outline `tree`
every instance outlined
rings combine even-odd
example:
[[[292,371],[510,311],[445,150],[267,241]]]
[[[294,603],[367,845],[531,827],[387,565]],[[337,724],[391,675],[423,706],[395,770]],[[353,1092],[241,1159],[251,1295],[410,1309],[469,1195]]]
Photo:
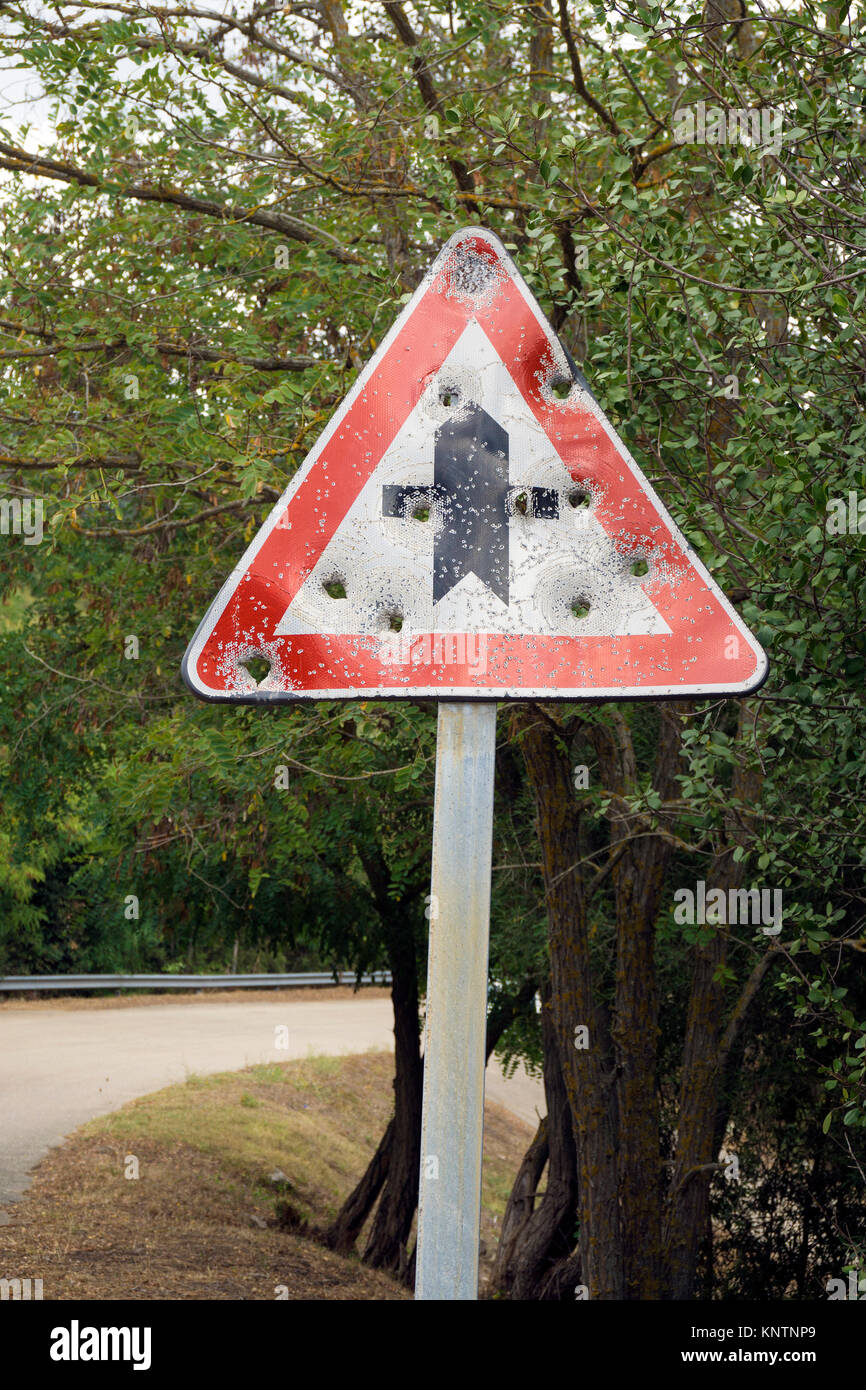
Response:
[[[329,775],[398,774],[411,728],[367,710],[296,715],[287,744],[307,770],[283,835],[262,811],[264,778],[244,822],[242,759],[255,763],[272,732],[240,711],[170,714],[182,641],[235,550],[234,521],[250,536],[446,234],[471,218],[501,234],[612,421],[772,658],[771,682],[752,700],[666,708],[522,707],[507,712],[509,747],[499,758],[512,795],[498,813],[494,949],[510,970],[502,996],[516,995],[538,965],[544,903],[550,968],[540,1038],[530,1010],[512,1032],[544,1054],[550,1116],[520,1171],[500,1262],[501,1286],[513,1296],[670,1297],[754,1285],[755,1269],[791,1270],[778,1238],[768,1238],[732,1273],[729,1245],[757,1194],[783,1212],[794,1178],[720,1187],[720,1149],[737,1133],[757,1164],[766,1152],[767,1116],[788,1103],[765,1050],[787,1037],[790,1067],[820,1108],[822,1190],[862,1205],[864,1004],[856,966],[862,940],[863,487],[863,55],[858,23],[841,10],[650,6],[612,11],[581,4],[288,4],[276,11],[85,4],[30,15],[4,4],[0,51],[35,70],[58,107],[50,139],[18,130],[0,138],[7,236],[0,282],[5,485],[15,497],[42,489],[52,544],[3,554],[3,573],[14,604],[28,603],[30,650],[58,670],[87,740],[63,745],[87,805],[77,835],[91,854],[85,746],[102,722],[93,681],[123,689],[124,708],[91,757],[132,798],[152,856],[201,867],[225,931],[237,904],[303,882],[298,920],[326,923],[316,894],[324,882],[358,951],[387,937],[409,835],[388,841],[388,797],[364,783],[365,811],[315,791]],[[672,893],[702,880],[726,892],[759,883],[784,896],[783,929],[676,920]],[[20,915],[29,911],[36,877],[63,854],[47,826],[19,873],[27,779],[15,770],[16,804],[5,828],[6,879]],[[401,1131],[385,1261],[408,1270],[414,1121]],[[850,1214],[804,1228],[799,1290],[852,1251]],[[334,814],[352,861],[341,865],[308,828]],[[106,809],[107,834],[131,857],[133,831],[117,796]],[[19,626],[6,636],[5,678],[20,690]],[[810,1143],[816,1116],[797,1107],[791,1156]],[[407,962],[405,1066],[418,1077]],[[428,794],[427,766],[413,761],[400,797]],[[528,925],[525,949],[501,895],[507,882]],[[541,840],[537,858],[513,806],[532,807]],[[147,661],[120,665],[126,636],[138,635]],[[385,1190],[381,1149],[361,1199]],[[179,778],[195,809],[169,822]],[[416,969],[420,973],[421,885],[415,888]],[[352,936],[350,904],[364,902],[364,930]],[[46,692],[29,692],[34,718],[49,714]],[[589,788],[574,788],[574,764],[590,768]],[[266,863],[255,825],[269,827]],[[370,729],[378,761],[363,764]],[[143,752],[131,714],[146,723]]]

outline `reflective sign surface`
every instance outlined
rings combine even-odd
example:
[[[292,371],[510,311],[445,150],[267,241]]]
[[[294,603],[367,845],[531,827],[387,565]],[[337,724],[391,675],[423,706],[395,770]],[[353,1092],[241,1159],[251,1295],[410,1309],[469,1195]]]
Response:
[[[443,695],[453,698],[619,698],[748,692],[766,677],[766,657],[689,546],[588,391],[575,379],[562,347],[496,236],[471,227],[450,239],[215,600],[187,650],[183,677],[202,698],[231,701]],[[244,663],[263,657],[269,671],[257,682]]]

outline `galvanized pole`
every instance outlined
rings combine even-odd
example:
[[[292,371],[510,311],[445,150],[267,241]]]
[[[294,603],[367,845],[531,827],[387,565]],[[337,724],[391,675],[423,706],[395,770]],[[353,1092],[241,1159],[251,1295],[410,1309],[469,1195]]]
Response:
[[[496,709],[495,702],[444,702],[439,702],[434,814],[420,1180],[415,1297],[419,1300],[473,1300],[477,1298],[481,1178]]]

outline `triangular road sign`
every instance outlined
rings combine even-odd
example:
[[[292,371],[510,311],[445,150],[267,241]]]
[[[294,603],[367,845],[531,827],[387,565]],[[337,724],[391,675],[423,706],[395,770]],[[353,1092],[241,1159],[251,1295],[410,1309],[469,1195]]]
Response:
[[[500,241],[486,229],[468,228],[450,239],[217,596],[187,649],[182,673],[192,691],[205,699],[235,701],[370,697],[621,699],[747,693],[763,683],[768,659],[687,543],[577,373]],[[263,657],[270,669],[258,684],[244,663]]]

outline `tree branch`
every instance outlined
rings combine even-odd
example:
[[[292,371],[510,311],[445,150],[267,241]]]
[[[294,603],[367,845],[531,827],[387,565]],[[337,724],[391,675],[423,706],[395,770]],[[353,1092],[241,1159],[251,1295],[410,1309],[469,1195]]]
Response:
[[[245,356],[220,349],[162,342],[153,344],[153,350],[161,354],[186,358],[199,361],[236,363],[263,371],[302,371],[316,364],[316,359],[308,357],[285,358]],[[73,354],[125,350],[128,345],[124,337],[114,340],[57,344],[51,347],[34,348],[6,351],[0,351],[0,360],[11,360],[52,357],[67,351]]]
[[[263,503],[261,496],[222,504],[206,509],[191,517],[174,520],[163,518],[136,528],[86,528],[71,519],[69,523],[72,530],[81,535],[92,538],[113,537],[136,537],[149,534],[162,530],[177,529],[195,525],[222,513],[240,510],[255,503]]]
[[[780,945],[779,939],[773,939],[764,955],[758,961],[752,971],[732,1012],[719,1046],[718,1063],[720,1072],[724,1071],[730,1053],[752,1004],[759,991],[768,970],[778,956]]]
[[[172,205],[222,221],[258,225],[305,244],[319,246],[329,255],[343,264],[363,264],[362,258],[341,245],[335,237],[307,222],[286,214],[222,204],[190,195],[172,187],[157,186],[152,188],[137,184],[121,185],[104,183],[79,166],[30,152],[0,141],[0,168],[92,188],[102,193],[141,201]]]
[[[589,91],[585,82],[574,36],[571,26],[566,0],[558,0],[561,33],[565,41],[571,67],[574,86],[579,95],[590,108],[616,137],[623,133],[615,119]]]
[[[419,92],[426,108],[438,116],[442,114],[442,104],[433,82],[428,65],[421,55],[414,51],[412,59],[412,66]],[[399,37],[406,47],[417,51],[419,41],[406,15],[402,4],[391,0],[386,0],[384,7]],[[470,198],[467,204],[476,215],[481,216],[479,205],[471,200],[475,192],[475,182],[466,165],[457,156],[448,156],[447,160],[459,189]]]

